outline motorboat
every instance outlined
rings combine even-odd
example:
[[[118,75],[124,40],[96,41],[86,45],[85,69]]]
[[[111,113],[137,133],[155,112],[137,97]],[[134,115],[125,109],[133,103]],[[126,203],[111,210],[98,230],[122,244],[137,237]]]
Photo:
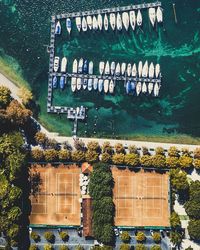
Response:
[[[76,86],[77,80],[77,78],[73,77],[71,79],[71,88],[72,92],[75,92],[76,88],[77,84]]]
[[[156,82],[154,86],[154,91],[153,89],[154,93],[154,95],[156,98],[159,94],[160,87],[158,83]]]
[[[73,62],[72,72],[75,73],[79,72],[78,71],[78,62],[76,58]]]
[[[142,87],[142,93],[146,94],[147,92],[147,86],[145,82],[143,82]]]
[[[83,73],[87,74],[88,72],[88,60],[84,60],[83,69]]]
[[[66,72],[67,64],[67,58],[65,57],[63,57],[61,61],[61,72],[64,73]]]
[[[54,72],[57,72],[59,68],[59,59],[60,61],[59,57],[56,56],[54,59]]]
[[[115,13],[111,13],[110,16],[110,23],[112,30],[115,30],[116,22],[116,20]]]
[[[96,90],[98,89],[98,78],[95,78],[93,81],[93,89]]]
[[[161,7],[159,6],[157,9],[156,14],[156,18],[158,23],[162,23],[163,21],[163,12]]]
[[[91,91],[93,86],[93,80],[94,79],[90,78],[88,80],[88,90]]]
[[[117,63],[115,73],[116,76],[119,76],[121,72],[121,68],[120,63]]]
[[[139,96],[141,92],[142,88],[142,86],[141,82],[138,82],[136,86],[136,92],[137,96]]]
[[[63,90],[64,88],[65,82],[65,78],[66,77],[62,76],[60,78],[60,89]]]
[[[100,75],[102,75],[104,71],[105,66],[105,62],[101,61],[99,64],[99,71]]]
[[[134,63],[132,68],[132,72],[131,73],[132,77],[136,77],[137,75],[137,68],[135,63]]]
[[[87,30],[87,25],[86,18],[84,16],[82,19],[82,28],[83,32],[86,32]]]
[[[71,19],[69,18],[67,18],[66,21],[66,27],[69,34],[71,33],[72,25]]]
[[[137,17],[136,22],[137,20],[137,24],[139,27],[142,26],[142,15],[140,10],[138,10]]]
[[[138,68],[138,76],[141,77],[142,75],[142,70],[143,68],[142,61],[139,61]]]
[[[98,30],[98,24],[96,16],[93,16],[93,27],[92,25],[93,29],[94,30],[96,30],[94,31]]]
[[[151,94],[153,90],[153,83],[151,81],[148,85],[148,93]]]
[[[121,66],[121,74],[124,75],[126,71],[126,63],[122,63]]]
[[[122,14],[122,18],[123,24],[125,28],[126,31],[128,31],[130,19],[129,20],[129,16],[128,12],[123,12]]]
[[[102,30],[103,26],[103,19],[101,14],[98,14],[97,18],[98,26],[99,30]]]
[[[142,71],[142,77],[146,78],[148,75],[148,62],[147,60],[143,66]]]
[[[90,15],[86,17],[86,21],[88,26],[91,31],[93,26],[93,21],[91,16]]]
[[[149,18],[152,25],[154,27],[156,19],[156,12],[155,8],[152,7],[148,9]]]
[[[82,86],[82,80],[83,79],[79,78],[77,80],[77,90],[80,90]]]
[[[160,64],[156,64],[155,69],[155,76],[157,79],[160,75]]]
[[[131,81],[130,85],[131,83],[131,92],[134,94],[135,93],[136,85],[134,81]]]
[[[110,71],[111,69],[111,75],[114,75],[115,73],[115,64],[114,60],[111,64]]]
[[[58,77],[54,76],[52,82],[52,86],[54,89],[57,88],[57,78]]]
[[[83,80],[83,89],[85,90],[87,88],[88,84],[88,80],[89,79],[85,78]]]
[[[104,81],[104,92],[107,93],[108,93],[109,87],[109,81],[110,80],[106,79]]]
[[[61,26],[60,21],[57,21],[55,28],[55,34],[61,35],[59,34],[61,34]]]
[[[133,30],[135,30],[136,22],[136,17],[134,9],[133,11],[131,11],[129,12],[130,24]]]
[[[99,79],[98,84],[98,91],[101,92],[102,92],[103,88],[103,79]]]
[[[84,61],[82,57],[79,61],[78,66],[78,72],[79,74],[83,73],[83,65]]]
[[[131,82],[129,81],[127,81],[126,86],[126,93],[129,94],[131,93]]]
[[[149,67],[149,78],[153,78],[154,76],[154,65],[151,61],[151,63]]]
[[[109,87],[109,93],[112,94],[114,93],[115,84],[114,84],[113,80],[110,80]]]
[[[76,26],[79,32],[81,31],[82,24],[81,17],[76,17],[75,22],[76,22]]]
[[[122,21],[121,14],[119,13],[117,13],[117,30],[120,31],[122,30]]]
[[[89,68],[88,72],[91,76],[93,73],[93,62],[91,60],[89,63]]]
[[[127,76],[130,77],[131,75],[132,67],[130,63],[127,65]]]
[[[109,75],[110,73],[110,66],[108,61],[107,60],[105,67],[105,75]]]
[[[105,14],[104,19],[104,28],[106,32],[108,29],[109,23],[107,14]]]

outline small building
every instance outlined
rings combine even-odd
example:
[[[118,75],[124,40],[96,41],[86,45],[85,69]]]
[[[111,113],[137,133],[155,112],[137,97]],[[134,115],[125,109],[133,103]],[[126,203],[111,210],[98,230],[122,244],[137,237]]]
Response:
[[[92,206],[92,199],[89,195],[85,195],[83,198],[82,204],[83,220],[83,236],[85,237],[89,237],[93,236],[92,225],[92,217],[93,213]]]
[[[84,162],[81,167],[82,173],[85,174],[90,174],[93,170],[93,168],[89,163],[85,162]]]

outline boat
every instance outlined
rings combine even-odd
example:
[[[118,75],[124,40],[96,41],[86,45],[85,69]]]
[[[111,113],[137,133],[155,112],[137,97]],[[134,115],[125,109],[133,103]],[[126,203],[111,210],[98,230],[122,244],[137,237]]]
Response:
[[[132,67],[130,63],[127,65],[127,76],[130,77],[131,75]]]
[[[82,24],[81,19],[81,17],[76,17],[75,22],[76,22],[76,26],[79,32],[81,31]]]
[[[88,80],[88,90],[91,91],[93,86],[93,80],[94,79],[90,78]]]
[[[137,24],[139,27],[142,26],[142,15],[140,10],[138,10],[137,17],[136,22],[137,20]]]
[[[146,78],[148,75],[148,62],[147,60],[143,66],[142,71],[142,77]]]
[[[93,62],[91,60],[89,63],[89,68],[88,72],[91,76],[93,73]]]
[[[153,90],[153,83],[151,81],[148,85],[148,93],[151,94]]]
[[[101,61],[99,64],[99,71],[100,75],[102,75],[104,71],[105,66],[105,62]]]
[[[77,90],[80,90],[82,86],[82,80],[83,79],[79,78],[77,80]]]
[[[145,93],[143,94],[147,93],[147,86],[145,82],[143,82],[142,87],[142,93]]]
[[[115,73],[115,64],[114,60],[111,64],[110,71],[111,69],[111,75],[114,75]]]
[[[60,78],[60,89],[63,90],[64,88],[65,82],[65,78],[66,77],[62,76]]]
[[[59,57],[56,56],[54,59],[54,72],[57,72],[59,68],[59,59],[60,61]]]
[[[128,80],[126,84],[126,93],[129,94],[131,93],[131,82]]]
[[[107,14],[105,14],[104,19],[104,28],[107,32],[109,24],[109,23]]]
[[[98,14],[97,18],[98,26],[99,30],[102,30],[103,26],[103,19],[101,14]]]
[[[87,18],[83,17],[82,22],[82,29],[85,33],[87,30],[87,24],[86,19]]]
[[[71,88],[72,92],[75,92],[76,88],[77,84],[76,86],[77,79],[74,77],[72,77],[71,80]]]
[[[154,86],[154,91],[153,89],[154,92],[154,96],[157,97],[159,95],[159,91],[160,87],[158,83],[156,82]]]
[[[109,81],[110,80],[106,79],[104,81],[104,92],[107,93],[108,93],[109,87]]]
[[[52,82],[52,86],[54,89],[57,88],[57,78],[58,77],[54,76]]]
[[[114,84],[113,80],[110,80],[109,87],[109,93],[112,94],[114,93],[115,84]]]
[[[63,57],[61,63],[61,72],[64,73],[66,72],[67,64],[67,58],[65,57]]]
[[[84,60],[83,69],[83,73],[88,74],[88,60]]]
[[[162,8],[160,7],[158,7],[156,13],[156,18],[158,23],[162,23],[163,21],[163,15]]]
[[[115,73],[116,76],[119,76],[121,72],[121,70],[120,63],[117,63]]]
[[[105,67],[105,75],[109,75],[110,73],[110,66],[108,61],[107,60]]]
[[[103,88],[103,79],[99,79],[98,84],[98,91],[101,92],[102,92]]]
[[[121,66],[121,74],[124,75],[126,71],[126,63],[122,63]]]
[[[78,72],[79,74],[83,73],[83,65],[84,61],[82,57],[79,61],[78,66]]]
[[[152,7],[148,9],[149,18],[152,25],[154,27],[156,19],[156,13],[155,8]]]
[[[157,79],[160,75],[160,64],[156,64],[155,69],[155,76]]]
[[[120,13],[117,13],[117,30],[120,31],[122,30],[122,19]]]
[[[93,21],[91,16],[90,15],[86,17],[86,21],[88,26],[91,31],[93,26]]]
[[[94,30],[96,30],[94,31],[98,30],[98,24],[96,16],[93,16],[93,27],[92,25],[93,29]]]
[[[151,63],[149,67],[149,75],[148,73],[149,78],[153,78],[154,76],[154,65],[151,61]]]
[[[131,11],[129,12],[130,24],[133,30],[135,30],[136,22],[136,17],[134,9],[133,11]]]
[[[138,65],[138,76],[141,77],[142,75],[142,71],[143,67],[142,62],[141,60]]]
[[[96,90],[97,90],[98,86],[98,78],[95,78],[93,81],[93,89]]]
[[[131,81],[130,85],[131,83],[131,91],[133,95],[135,92],[136,86],[134,81]]]
[[[131,73],[132,77],[136,77],[137,75],[137,68],[135,63],[134,63],[132,68],[132,72]]]
[[[138,82],[136,86],[136,93],[138,97],[139,95],[140,94],[142,89],[142,86],[141,82]]]
[[[66,27],[69,34],[71,33],[72,25],[71,19],[69,18],[67,18],[66,21]]]
[[[130,21],[128,12],[123,12],[122,14],[122,18],[123,24],[125,28],[126,31],[128,31],[129,25],[129,21]]]
[[[72,72],[75,73],[77,73],[78,69],[78,63],[76,59],[73,61],[73,63]]]
[[[115,13],[111,13],[110,16],[110,23],[112,30],[115,30],[116,22],[116,20]]]
[[[85,90],[87,88],[88,84],[88,80],[89,79],[85,78],[83,80],[83,89]]]
[[[61,35],[59,34],[61,34],[61,26],[60,21],[57,21],[55,28],[55,34]]]

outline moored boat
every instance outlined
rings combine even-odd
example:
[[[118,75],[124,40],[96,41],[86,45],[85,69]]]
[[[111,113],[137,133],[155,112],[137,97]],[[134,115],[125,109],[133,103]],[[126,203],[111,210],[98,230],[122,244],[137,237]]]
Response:
[[[134,81],[131,81],[130,85],[131,83],[131,90],[132,94],[135,94],[136,85]]]
[[[148,85],[148,93],[151,94],[153,90],[153,83],[151,81]]]
[[[101,61],[99,64],[99,71],[100,75],[102,75],[104,71],[105,66],[105,62]]]
[[[115,71],[115,62],[113,62],[115,61],[111,62],[111,68],[110,66],[111,74],[112,75],[114,75]]]
[[[54,59],[54,72],[57,72],[59,68],[59,61],[60,61],[59,57],[56,56]]]
[[[60,21],[57,21],[55,28],[55,34],[61,35],[59,34],[61,34],[61,26]]]
[[[66,72],[67,64],[67,58],[65,57],[63,57],[61,63],[61,72],[64,73]]]
[[[124,75],[126,71],[126,63],[122,63],[121,66],[121,74]]]
[[[155,8],[152,7],[148,9],[149,19],[153,27],[154,27],[156,19],[156,13]]]
[[[132,67],[130,63],[127,65],[127,76],[130,77],[131,75]]]
[[[76,26],[79,32],[81,31],[82,24],[81,19],[81,17],[76,17],[75,22],[76,22]]]
[[[84,61],[82,57],[79,61],[78,66],[78,72],[79,74],[83,73],[83,65]]]
[[[110,66],[108,61],[107,60],[105,67],[105,75],[109,75],[110,73]]]
[[[155,76],[157,79],[160,75],[160,64],[156,64],[155,69]]]
[[[115,30],[116,22],[116,20],[115,13],[111,13],[110,16],[110,23],[112,30]]]
[[[112,94],[114,93],[115,84],[114,84],[113,80],[110,80],[109,87],[109,93]]]
[[[93,81],[93,89],[96,90],[97,90],[98,86],[98,78],[95,78]]]
[[[104,28],[106,32],[108,29],[109,23],[107,14],[105,14],[104,19]]]
[[[157,97],[159,95],[159,91],[160,87],[158,83],[156,82],[154,86],[154,91],[153,89],[154,92],[154,96]]]
[[[93,80],[94,79],[90,78],[88,80],[88,90],[91,91],[93,86]]]
[[[98,84],[98,91],[101,92],[102,92],[103,88],[103,79],[99,79]]]
[[[148,61],[145,61],[145,64],[143,65],[142,72],[142,77],[146,78],[148,75]]]
[[[115,73],[116,76],[119,76],[121,72],[121,70],[120,63],[117,63]]]
[[[71,20],[72,19],[68,18],[66,20],[66,27],[69,34],[71,33],[72,25]]]
[[[98,24],[96,16],[93,16],[93,27],[92,25],[93,30],[96,30],[94,31],[98,30]]]
[[[91,16],[90,15],[86,17],[86,21],[89,28],[91,30],[93,26],[93,21]]]
[[[71,80],[71,88],[72,92],[75,92],[76,88],[77,84],[76,86],[77,79],[74,77],[72,77]]]
[[[151,61],[151,63],[149,67],[149,78],[153,78],[154,76],[154,65]]]
[[[142,86],[141,82],[138,82],[136,85],[136,92],[137,96],[139,96],[141,92],[142,88]]]
[[[137,24],[139,27],[142,26],[142,15],[140,10],[138,10],[137,17],[136,22],[137,20]]]
[[[60,78],[60,89],[63,90],[64,88],[65,82],[65,78],[66,77],[62,76]]]
[[[157,9],[156,14],[157,21],[158,23],[162,23],[163,21],[163,13],[161,8],[160,5]]]
[[[78,71],[78,62],[76,58],[73,62],[72,72],[75,73],[79,72]]]
[[[82,29],[85,33],[87,30],[87,25],[86,18],[84,16],[82,19]]]
[[[83,73],[87,74],[88,72],[88,60],[84,60],[83,69]]]
[[[54,89],[57,88],[57,78],[58,77],[54,76],[52,82],[52,86]]]
[[[142,93],[146,94],[147,92],[147,86],[145,82],[143,82],[142,87]]]
[[[128,80],[126,84],[126,93],[129,94],[131,93],[131,82]]]
[[[103,24],[103,19],[101,14],[98,14],[97,18],[98,26],[99,30],[102,30]]]
[[[122,14],[122,18],[123,24],[125,28],[126,32],[127,30],[128,32],[129,24],[130,19],[129,21],[129,16],[128,12],[123,12]]]
[[[137,73],[137,68],[135,63],[134,63],[132,68],[132,72],[131,73],[132,77],[136,77]]]
[[[107,93],[108,93],[109,87],[109,81],[110,80],[106,79],[104,81],[104,92]]]
[[[120,31],[122,30],[122,21],[121,14],[119,13],[117,13],[117,30]]]
[[[89,68],[88,72],[91,76],[93,73],[93,62],[91,60],[89,63]]]
[[[82,86],[82,80],[83,79],[79,78],[77,80],[77,90],[80,90]]]
[[[85,78],[83,80],[83,89],[85,90],[87,88],[88,84],[88,80],[89,79]]]
[[[136,22],[136,17],[134,9],[133,11],[130,11],[129,14],[130,20],[130,24],[133,30],[135,30]]]
[[[142,75],[142,71],[143,67],[142,62],[141,60],[138,65],[138,76],[141,77]]]

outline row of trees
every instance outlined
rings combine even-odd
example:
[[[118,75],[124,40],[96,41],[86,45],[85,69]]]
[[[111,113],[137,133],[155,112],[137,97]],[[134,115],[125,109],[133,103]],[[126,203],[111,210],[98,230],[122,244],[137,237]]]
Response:
[[[120,236],[121,240],[125,243],[129,243],[131,239],[131,237],[128,231],[123,231],[121,235]],[[135,238],[136,238],[136,240],[138,243],[142,243],[146,241],[146,237],[144,232],[140,231],[138,232],[137,233],[137,234]],[[152,236],[153,239],[156,244],[157,242],[157,244],[161,242],[161,236],[159,232],[154,232]]]
[[[45,244],[47,245],[44,245],[44,250],[54,250],[54,249],[53,245],[49,244]],[[60,245],[58,249],[61,250],[69,250],[69,247],[66,245]],[[39,247],[38,249],[37,245],[34,244],[30,246],[29,249],[30,250],[39,250]],[[76,246],[75,246],[74,250],[84,250],[84,248],[82,246],[78,245]]]
[[[54,243],[55,241],[55,235],[52,233],[54,232],[48,231],[44,233],[44,238],[50,243]],[[40,235],[37,232],[33,231],[31,233],[31,237],[36,243],[40,241],[41,239]],[[68,233],[65,231],[61,231],[59,234],[59,235],[63,242],[64,240],[64,242],[68,241],[69,237]]]

